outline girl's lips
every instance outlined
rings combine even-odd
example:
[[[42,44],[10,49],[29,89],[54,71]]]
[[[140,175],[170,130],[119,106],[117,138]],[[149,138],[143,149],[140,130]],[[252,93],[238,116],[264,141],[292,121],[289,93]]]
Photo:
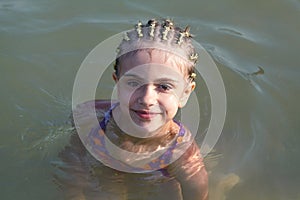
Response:
[[[150,120],[154,117],[160,113],[156,112],[152,112],[148,110],[131,110],[137,115],[139,115],[137,116],[144,120]]]

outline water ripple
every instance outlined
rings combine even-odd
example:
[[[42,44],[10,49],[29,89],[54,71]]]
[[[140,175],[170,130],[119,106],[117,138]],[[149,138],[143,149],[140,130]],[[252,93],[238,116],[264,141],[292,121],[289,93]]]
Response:
[[[0,4],[0,10],[5,11],[25,12],[34,12],[40,10],[40,9],[37,5],[32,3],[28,1],[22,0],[11,0],[9,1],[1,1]]]
[[[256,76],[262,75],[265,73],[263,68],[260,66],[256,66],[256,65],[249,62],[244,62],[242,66],[237,63],[240,63],[236,60],[234,55],[228,51],[219,47],[214,46],[207,44],[205,46],[207,51],[209,52],[216,61],[229,68],[239,75],[239,76],[248,81],[251,85],[255,87],[257,91],[262,92],[262,89],[259,84],[258,84],[252,79]]]

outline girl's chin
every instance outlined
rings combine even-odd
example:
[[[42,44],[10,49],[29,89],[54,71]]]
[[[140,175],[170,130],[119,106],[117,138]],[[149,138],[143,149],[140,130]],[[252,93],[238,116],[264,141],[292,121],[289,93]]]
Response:
[[[159,130],[164,124],[163,122],[162,124],[160,120],[159,124],[157,121],[151,121],[143,122],[134,120],[135,125],[134,125],[136,130],[138,131],[136,132],[140,132],[141,135],[144,135],[149,137],[155,135],[157,130]]]
[[[164,117],[163,118],[162,114],[150,113],[152,114],[144,113],[130,112],[130,116],[131,118],[137,126],[145,127],[154,127],[161,126],[166,123],[165,122]]]
[[[166,121],[163,114],[151,114],[137,113],[131,110],[128,114],[121,112],[123,110],[117,110],[117,109],[113,111],[113,114],[117,114],[114,116],[119,116],[115,119],[117,123],[117,124],[121,130],[123,130],[125,133],[135,137],[141,138],[145,138],[155,136],[160,129],[166,124]]]
[[[132,122],[130,122],[135,124],[132,124],[130,129],[132,129],[133,130],[127,133],[135,137],[145,138],[155,136],[160,128],[164,126],[165,123],[161,123],[164,121],[161,119],[159,119],[147,121],[143,121],[136,119],[132,119]]]

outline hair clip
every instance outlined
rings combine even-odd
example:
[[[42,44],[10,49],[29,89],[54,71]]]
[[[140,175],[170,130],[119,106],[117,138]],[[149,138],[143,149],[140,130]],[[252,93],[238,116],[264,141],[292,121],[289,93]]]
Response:
[[[198,58],[198,54],[196,53],[192,53],[189,58],[191,59],[189,60],[196,62]]]
[[[139,21],[136,27],[136,32],[137,30],[138,37],[143,37],[142,28],[142,23]]]
[[[194,80],[196,77],[196,73],[191,73],[190,78]]]
[[[130,41],[130,39],[128,35],[128,32],[125,32],[123,35],[123,39],[126,41]]]
[[[183,41],[183,37],[185,36],[185,32],[180,32],[179,35],[179,39],[178,37],[177,44],[180,45],[181,45],[181,44]]]
[[[157,21],[154,19],[148,21],[148,25],[150,25],[150,32],[149,33],[150,37],[154,38],[154,34],[155,28]]]
[[[173,27],[174,25],[174,24],[170,19],[166,19],[164,22],[164,26]]]
[[[167,40],[168,39],[167,36],[169,31],[170,31],[174,24],[173,23],[171,20],[167,19],[167,21],[166,19],[163,26],[165,30],[162,32],[162,40]]]
[[[186,37],[191,37],[191,35],[189,31],[190,31],[190,27],[188,25],[183,32],[181,31],[180,30],[179,36],[177,42],[178,45],[181,45],[183,41],[183,38]]]
[[[163,40],[167,40],[167,35],[170,30],[170,27],[164,27],[165,29],[162,34],[163,34],[162,37]]]
[[[187,26],[184,31],[185,35],[185,37],[188,37],[189,38],[193,36],[190,34],[190,26]]]

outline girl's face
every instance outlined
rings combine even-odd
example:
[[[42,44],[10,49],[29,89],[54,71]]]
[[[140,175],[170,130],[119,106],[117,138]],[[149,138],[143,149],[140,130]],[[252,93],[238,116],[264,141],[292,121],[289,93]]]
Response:
[[[190,93],[196,85],[187,80],[187,75],[178,63],[173,62],[175,55],[166,52],[155,50],[150,52],[144,51],[137,52],[134,56],[125,58],[120,66],[120,79],[115,78],[117,85],[117,92],[120,105],[113,114],[118,116],[116,121],[126,133],[131,134],[136,137],[148,137],[152,136],[169,121],[173,119],[177,112],[178,108],[182,107],[186,102]]]

